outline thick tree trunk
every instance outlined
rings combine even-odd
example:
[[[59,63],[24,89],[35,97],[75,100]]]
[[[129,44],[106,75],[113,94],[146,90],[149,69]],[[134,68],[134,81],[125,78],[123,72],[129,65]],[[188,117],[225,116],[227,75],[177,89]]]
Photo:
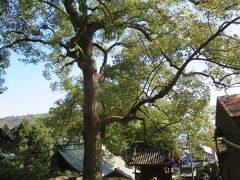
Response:
[[[97,94],[98,86],[97,71],[95,62],[91,58],[88,63],[83,70],[84,84],[84,104],[83,108],[84,128],[84,144],[85,148],[84,157],[84,163],[83,174],[84,180],[98,180],[102,179],[102,150],[101,145],[102,147],[100,121],[98,115],[97,108],[98,110]]]

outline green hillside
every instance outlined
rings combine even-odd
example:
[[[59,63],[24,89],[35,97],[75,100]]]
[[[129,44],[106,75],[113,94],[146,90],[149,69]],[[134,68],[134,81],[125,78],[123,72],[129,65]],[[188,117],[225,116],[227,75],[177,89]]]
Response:
[[[21,123],[23,119],[27,119],[31,122],[35,122],[33,121],[38,117],[44,117],[48,115],[49,114],[28,114],[30,115],[16,116],[11,116],[3,118],[0,118],[0,123],[2,123],[7,124],[10,129],[11,129],[17,126]]]

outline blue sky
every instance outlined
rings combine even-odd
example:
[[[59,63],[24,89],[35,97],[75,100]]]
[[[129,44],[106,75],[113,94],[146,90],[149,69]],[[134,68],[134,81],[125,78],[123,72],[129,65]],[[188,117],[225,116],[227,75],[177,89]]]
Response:
[[[49,108],[53,106],[55,101],[64,96],[59,92],[52,92],[50,88],[50,83],[53,81],[47,81],[42,75],[43,66],[39,65],[35,65],[29,64],[25,65],[24,63],[20,62],[16,59],[11,58],[11,66],[7,69],[5,79],[5,85],[9,88],[2,94],[0,94],[0,118],[8,116],[13,116],[29,114],[44,113],[48,112]]]

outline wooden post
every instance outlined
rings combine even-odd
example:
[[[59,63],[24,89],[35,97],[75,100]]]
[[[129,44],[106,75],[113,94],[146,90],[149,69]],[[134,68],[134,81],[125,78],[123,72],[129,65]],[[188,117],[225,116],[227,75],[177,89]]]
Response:
[[[190,139],[190,135],[188,132],[187,137],[189,149],[190,158],[191,170],[192,176],[192,180],[194,180],[194,172],[192,158],[192,153]]]

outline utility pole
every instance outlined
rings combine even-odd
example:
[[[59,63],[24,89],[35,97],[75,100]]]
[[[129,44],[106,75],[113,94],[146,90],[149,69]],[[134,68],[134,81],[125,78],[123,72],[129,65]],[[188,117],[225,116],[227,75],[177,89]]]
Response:
[[[194,180],[194,171],[192,159],[192,153],[190,139],[190,133],[187,134],[188,145],[190,158],[191,171],[192,175],[192,180]]]

